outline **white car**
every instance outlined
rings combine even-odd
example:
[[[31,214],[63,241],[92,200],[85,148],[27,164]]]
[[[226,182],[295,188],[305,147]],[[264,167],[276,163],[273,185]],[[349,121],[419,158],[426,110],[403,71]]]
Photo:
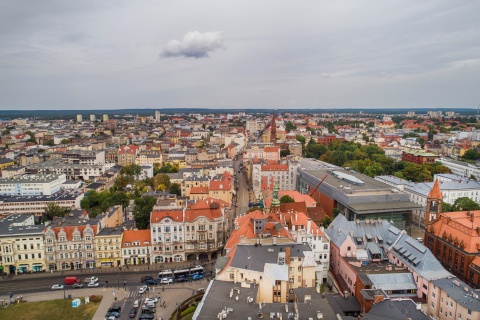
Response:
[[[142,294],[146,292],[148,288],[146,285],[144,285],[140,287],[139,290],[139,294]]]
[[[60,290],[64,289],[64,285],[58,284],[54,284],[51,288],[51,290]]]
[[[150,302],[156,303],[158,302],[158,298],[146,298],[145,300],[145,304],[149,303]]]
[[[90,282],[98,282],[99,278],[98,280],[98,277],[92,276],[90,280]]]
[[[173,283],[173,279],[171,278],[169,278],[165,277],[167,278],[162,278],[161,281],[162,284],[171,284]]]
[[[91,282],[86,286],[89,287],[98,287],[99,285],[99,283],[97,282]]]

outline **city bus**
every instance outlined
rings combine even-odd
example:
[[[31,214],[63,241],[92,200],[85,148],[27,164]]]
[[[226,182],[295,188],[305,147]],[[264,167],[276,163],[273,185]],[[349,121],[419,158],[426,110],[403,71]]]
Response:
[[[204,274],[204,270],[202,266],[200,265],[190,268],[187,268],[176,270],[173,271],[173,277],[176,279],[180,278],[184,278],[192,276],[194,274]]]
[[[191,275],[196,274],[205,274],[204,269],[201,265],[197,265],[197,266],[190,268],[190,273]]]

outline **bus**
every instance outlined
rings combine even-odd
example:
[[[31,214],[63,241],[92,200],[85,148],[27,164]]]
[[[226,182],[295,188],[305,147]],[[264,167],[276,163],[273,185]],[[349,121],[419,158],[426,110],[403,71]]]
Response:
[[[172,277],[173,275],[173,274],[172,270],[163,270],[161,271],[160,271],[158,275],[158,279],[167,278]]]
[[[194,267],[181,269],[173,271],[173,277],[176,279],[181,278],[190,277],[194,274],[204,274],[204,270],[202,266],[200,265]]]

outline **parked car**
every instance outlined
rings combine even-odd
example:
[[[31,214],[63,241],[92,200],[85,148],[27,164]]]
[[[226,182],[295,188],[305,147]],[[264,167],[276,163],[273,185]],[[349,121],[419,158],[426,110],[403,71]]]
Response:
[[[118,318],[114,316],[109,316],[104,318],[106,319],[104,320],[117,320]]]
[[[153,319],[155,318],[154,314],[144,314],[140,315],[138,319],[141,320],[146,320]]]
[[[154,314],[156,310],[155,310],[154,306],[153,308],[145,306],[143,306],[142,309],[142,314]]]
[[[421,243],[423,243],[423,238],[419,237],[415,239],[417,240],[417,241]]]
[[[99,283],[97,282],[91,282],[86,286],[89,287],[98,287],[99,285]]]
[[[108,312],[106,315],[107,318],[113,316],[113,317],[118,318],[120,317],[120,312]]]
[[[176,279],[176,281],[177,283],[188,282],[188,279],[185,277],[180,278]]]
[[[140,287],[139,290],[139,294],[142,294],[146,292],[148,288],[146,285],[144,285]]]
[[[164,278],[162,278],[161,281],[162,284],[171,284],[173,283],[173,279],[168,277]]]
[[[130,311],[129,316],[131,318],[135,318],[137,313],[137,309],[136,308],[132,308]]]
[[[203,275],[199,274],[194,274],[192,278],[192,280],[199,280],[203,279]]]
[[[150,279],[154,279],[153,278],[152,276],[142,276],[141,278],[141,282],[143,283]]]
[[[99,278],[98,280],[98,277],[92,276],[93,277],[88,277],[84,279],[84,283],[97,282],[98,282]]]
[[[145,304],[147,304],[149,302],[157,303],[158,302],[158,298],[146,298],[145,300]]]
[[[119,312],[120,314],[121,310],[121,306],[119,305],[112,305],[108,310],[108,312]]]
[[[54,284],[51,288],[51,290],[60,290],[64,289],[64,285],[58,284]]]
[[[150,285],[156,285],[158,284],[158,280],[150,279],[149,279],[145,281],[145,284]]]
[[[83,288],[83,284],[81,283],[74,283],[72,286],[73,289],[78,288]]]

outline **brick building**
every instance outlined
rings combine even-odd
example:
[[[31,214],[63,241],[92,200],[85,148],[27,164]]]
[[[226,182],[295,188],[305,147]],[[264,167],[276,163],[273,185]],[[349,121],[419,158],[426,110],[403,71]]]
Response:
[[[402,161],[414,163],[422,165],[422,164],[431,163],[435,163],[436,159],[440,157],[439,156],[433,153],[426,152],[422,150],[404,150],[402,153]]]

